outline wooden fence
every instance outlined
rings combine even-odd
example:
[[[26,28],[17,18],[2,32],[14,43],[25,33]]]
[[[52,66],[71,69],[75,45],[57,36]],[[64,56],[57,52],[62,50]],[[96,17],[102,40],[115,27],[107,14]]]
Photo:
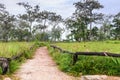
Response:
[[[78,58],[78,55],[93,56],[102,56],[115,57],[120,57],[120,54],[111,53],[107,52],[72,52],[61,49],[61,48],[54,45],[51,45],[49,46],[55,49],[58,49],[61,53],[65,53],[72,54],[73,55],[72,59],[73,57],[72,61],[73,59],[72,63],[73,65],[77,62]]]

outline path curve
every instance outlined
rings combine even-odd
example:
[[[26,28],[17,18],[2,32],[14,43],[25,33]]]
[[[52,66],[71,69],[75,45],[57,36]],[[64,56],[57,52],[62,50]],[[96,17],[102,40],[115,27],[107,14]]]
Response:
[[[70,76],[69,76],[66,74],[60,71],[57,67],[57,66],[48,53],[47,47],[42,47],[38,49],[37,49],[33,58],[34,59],[29,60],[20,67],[20,70],[17,71],[16,74],[20,79],[21,80],[78,80],[77,78]]]

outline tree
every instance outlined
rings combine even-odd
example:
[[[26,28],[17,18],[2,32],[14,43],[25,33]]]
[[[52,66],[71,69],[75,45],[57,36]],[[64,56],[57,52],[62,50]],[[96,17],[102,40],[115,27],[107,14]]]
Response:
[[[94,0],[82,0],[76,3],[74,3],[74,4],[76,8],[75,13],[73,15],[77,18],[79,18],[76,20],[82,20],[83,22],[86,26],[90,25],[90,37],[92,40],[92,34],[91,36],[92,28],[92,23],[97,21],[98,20],[102,19],[102,13],[96,13],[95,10],[97,10],[101,8],[103,8],[103,4],[102,6],[98,1]]]
[[[120,41],[120,12],[117,14],[116,14],[113,20],[113,28],[114,26],[113,31],[115,38],[115,39],[119,39]]]
[[[31,36],[30,34],[31,34],[28,28],[29,28],[29,23],[18,18],[16,21],[15,26],[16,24],[16,26],[14,30],[15,31],[14,34],[14,38],[18,40],[19,41],[29,41],[29,40]]]
[[[49,15],[50,24],[54,27],[58,26],[60,22],[61,24],[63,21],[62,17],[60,16],[62,15],[58,15],[55,13],[51,13],[50,17]]]
[[[2,4],[0,4],[0,24],[1,22],[0,29],[0,33],[1,35],[0,36],[2,40],[6,42],[11,38],[11,34],[14,28],[13,22],[15,21],[15,16],[14,15],[10,15],[5,9],[5,6]]]
[[[49,41],[50,33],[46,32],[39,32],[41,33],[36,33],[35,36],[37,40],[44,41]]]
[[[30,30],[27,31],[30,31],[31,34],[29,35],[33,36],[31,37],[35,39],[35,37],[36,33],[38,37],[38,34],[40,34],[42,38],[44,36],[45,37],[46,36],[46,32],[45,31],[49,25],[48,26],[49,23],[55,26],[57,26],[59,24],[60,20],[62,20],[61,16],[60,15],[56,15],[56,13],[51,12],[47,11],[43,10],[45,11],[40,11],[40,9],[39,5],[32,6],[28,3],[20,2],[22,3],[18,3],[18,5],[20,5],[24,7],[26,11],[26,13],[21,15],[19,15],[19,18],[25,22],[27,22],[29,26],[30,27],[26,27]]]
[[[61,27],[57,26],[58,27],[53,27],[50,34],[51,40],[52,41],[60,41],[61,37],[62,32],[63,34],[63,29]]]
[[[86,34],[85,36],[86,32],[85,29],[86,31],[86,27],[84,23],[85,22],[83,22],[79,19],[75,20],[77,19],[72,18],[71,19],[67,19],[65,22],[65,23],[67,27],[70,31],[71,33],[71,38],[73,36],[76,41],[85,41],[86,37]],[[69,35],[69,37],[70,37],[70,36]]]
[[[37,18],[37,22],[42,24],[35,25],[38,26],[38,28],[44,32],[45,32],[45,29],[49,26],[47,24],[49,19],[48,18],[51,13],[47,11],[43,11],[39,12],[37,16],[39,16]]]
[[[111,27],[112,23],[113,15],[104,15],[102,21],[101,19],[100,24],[102,24],[102,26],[101,26],[99,31],[100,35],[98,36],[101,36],[105,39],[103,40],[110,39],[111,38],[111,34],[112,26]]]
[[[61,16],[56,14],[57,13],[51,13],[49,17],[47,18],[51,21],[48,23],[52,25],[51,36],[51,40],[54,41],[60,41],[61,35],[63,33],[63,29],[61,28],[59,24],[63,22],[63,20]]]
[[[99,31],[98,27],[93,27],[91,33],[92,37],[93,35],[93,40],[98,40],[98,29]]]
[[[29,23],[29,28],[28,26],[29,30],[27,31],[30,31],[30,35],[33,39],[33,23],[36,22],[37,16],[38,18],[38,14],[40,11],[39,7],[40,8],[38,5],[36,5],[32,7],[29,3],[19,2],[21,3],[16,3],[19,5],[24,7],[26,11],[26,13],[25,14],[19,15],[19,18]],[[30,38],[30,40],[31,40],[31,39]]]

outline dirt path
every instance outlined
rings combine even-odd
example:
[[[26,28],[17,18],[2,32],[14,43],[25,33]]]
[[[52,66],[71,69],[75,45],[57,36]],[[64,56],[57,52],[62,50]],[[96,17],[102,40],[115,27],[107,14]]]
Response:
[[[69,76],[66,74],[60,71],[57,67],[57,66],[48,53],[47,47],[42,47],[38,49],[37,49],[35,53],[35,57],[34,55],[33,59],[29,60],[20,67],[20,71],[19,69],[16,73],[16,76],[20,78],[20,80],[120,80],[120,77],[114,77],[110,76],[112,77],[109,76],[109,77],[105,75],[89,75],[81,76],[81,78]],[[8,78],[7,80],[9,80]]]
[[[21,78],[19,79],[21,80],[78,80],[77,78],[70,76],[69,76],[66,74],[57,69],[57,66],[50,56],[49,57],[48,51],[46,47],[42,47],[38,49],[37,50],[35,53],[35,55],[33,59],[29,60],[19,68],[21,69],[17,71],[16,75]]]

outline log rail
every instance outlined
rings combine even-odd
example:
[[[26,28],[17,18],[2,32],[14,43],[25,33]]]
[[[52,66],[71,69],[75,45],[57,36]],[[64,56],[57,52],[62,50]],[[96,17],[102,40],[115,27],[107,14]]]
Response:
[[[59,47],[54,45],[51,45],[49,46],[55,49],[57,49],[62,53],[72,54],[73,55],[72,59],[73,57],[72,61],[73,59],[72,63],[73,65],[77,62],[78,58],[79,55],[92,56],[102,56],[115,57],[119,57],[120,59],[120,54],[113,53],[105,52],[72,52],[64,50]]]

